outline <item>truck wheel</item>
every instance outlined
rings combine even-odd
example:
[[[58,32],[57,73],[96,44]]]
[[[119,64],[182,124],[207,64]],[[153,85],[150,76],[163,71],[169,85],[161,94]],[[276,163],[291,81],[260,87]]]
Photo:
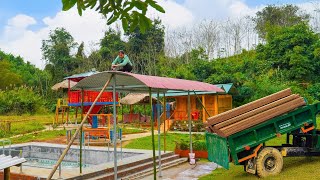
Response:
[[[275,175],[280,173],[283,167],[283,158],[281,154],[277,149],[269,147],[265,147],[267,148],[262,149],[259,153],[256,160],[257,174],[260,177],[264,177],[272,175]]]

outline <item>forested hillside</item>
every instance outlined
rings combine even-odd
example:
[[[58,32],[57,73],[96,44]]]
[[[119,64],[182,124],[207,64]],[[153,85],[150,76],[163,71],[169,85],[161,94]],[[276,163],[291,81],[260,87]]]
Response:
[[[270,94],[285,88],[291,87],[294,92],[306,97],[309,103],[320,100],[320,84],[318,79],[320,75],[320,38],[316,28],[312,25],[310,15],[306,13],[301,13],[298,7],[292,5],[278,6],[270,5],[257,13],[255,17],[246,17],[247,24],[242,25],[238,22],[229,20],[220,24],[212,21],[205,21],[196,27],[196,36],[189,36],[187,30],[182,30],[178,33],[167,32],[160,19],[154,20],[151,27],[144,34],[137,29],[131,32],[122,33],[117,29],[108,29],[99,43],[99,48],[94,49],[89,52],[85,51],[85,44],[75,42],[71,34],[62,27],[51,31],[47,39],[43,40],[41,49],[46,66],[43,71],[21,58],[0,51],[0,105],[0,113],[16,113],[19,106],[24,107],[18,113],[35,112],[41,106],[49,109],[60,94],[51,90],[51,86],[58,82],[62,81],[64,77],[77,73],[85,72],[95,68],[99,71],[110,70],[111,61],[116,57],[119,50],[124,50],[128,54],[134,65],[134,73],[181,78],[202,81],[214,84],[223,83],[234,83],[239,93],[234,95],[235,107]],[[22,98],[26,91],[32,92],[31,97]],[[16,97],[14,102],[9,103],[8,95]],[[254,37],[258,38],[255,44],[249,44]],[[28,98],[33,99],[33,104],[28,104]],[[228,27],[228,31],[218,27]],[[245,29],[250,25],[251,29]]]

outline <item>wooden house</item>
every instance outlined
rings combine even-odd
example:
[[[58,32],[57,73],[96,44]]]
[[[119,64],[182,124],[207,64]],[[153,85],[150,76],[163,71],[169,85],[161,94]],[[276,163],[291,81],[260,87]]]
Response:
[[[196,92],[196,94],[190,91],[191,109],[191,116],[192,120],[202,120],[204,123],[208,117],[227,111],[232,109],[232,94],[236,92],[236,90],[233,84],[217,84],[216,86],[223,89],[226,93],[206,92]],[[187,92],[182,92],[184,93],[173,91],[169,91],[166,95],[167,102],[171,102],[171,106],[170,110],[167,106],[167,111],[169,111],[167,114],[167,120],[188,120],[187,111]],[[203,103],[204,107],[201,107]],[[209,113],[206,113],[206,109],[207,111]]]

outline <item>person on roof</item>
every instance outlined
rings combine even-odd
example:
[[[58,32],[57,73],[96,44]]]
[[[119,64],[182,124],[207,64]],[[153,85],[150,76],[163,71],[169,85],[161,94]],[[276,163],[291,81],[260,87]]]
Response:
[[[132,70],[132,64],[128,56],[126,55],[125,54],[123,50],[121,50],[120,49],[119,54],[116,58],[112,63],[112,69],[114,70],[118,67],[122,67],[122,68],[118,70],[120,71],[127,72],[131,72]]]

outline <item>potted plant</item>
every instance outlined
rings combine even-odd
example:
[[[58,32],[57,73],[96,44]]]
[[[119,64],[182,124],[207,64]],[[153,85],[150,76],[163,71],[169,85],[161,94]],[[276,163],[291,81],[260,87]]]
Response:
[[[208,158],[208,154],[206,145],[206,141],[202,140],[194,140],[192,144],[193,149],[193,153],[195,153],[195,157],[198,158]],[[175,141],[176,145],[175,150],[175,154],[179,154],[180,157],[189,157],[190,150],[189,146],[189,142],[185,140],[181,139],[180,141]]]

